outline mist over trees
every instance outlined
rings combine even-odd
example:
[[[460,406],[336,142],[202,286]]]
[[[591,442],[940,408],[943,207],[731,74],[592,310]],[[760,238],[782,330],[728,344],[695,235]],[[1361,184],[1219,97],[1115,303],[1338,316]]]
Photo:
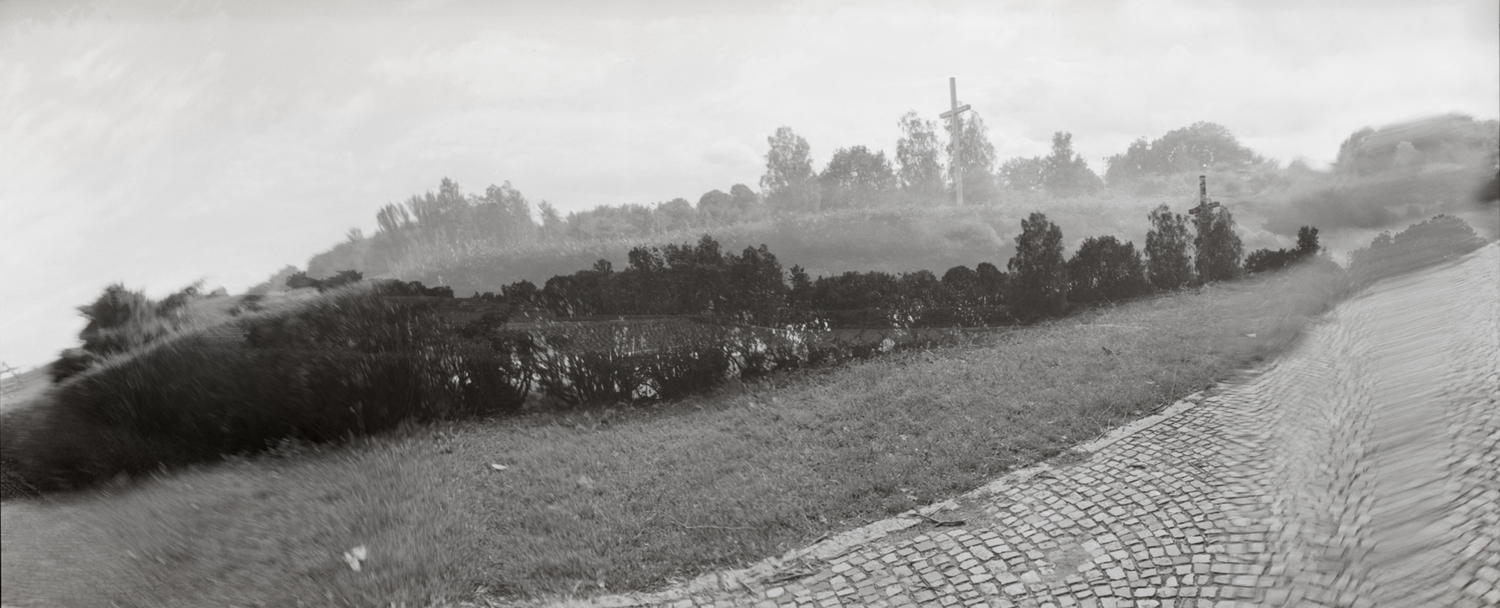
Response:
[[[898,122],[902,132],[896,146],[897,184],[912,199],[933,199],[943,195],[946,181],[942,156],[943,148],[937,135],[934,121],[922,120],[916,111],[912,110],[903,115]]]
[[[971,110],[960,115],[960,134],[957,142],[950,141],[948,147],[948,156],[949,166],[953,165],[955,148],[959,154],[958,160],[966,203],[981,204],[988,204],[997,200],[998,190],[995,176],[996,154],[988,135],[988,130],[977,111]]]
[[[1240,261],[1243,251],[1242,243],[1235,230],[1235,223],[1229,210],[1221,206],[1209,208],[1199,208],[1194,215],[1193,223],[1196,230],[1194,266],[1198,280],[1204,282],[1231,280],[1240,275]]]
[[[1148,264],[1148,277],[1151,284],[1160,289],[1174,289],[1187,284],[1193,280],[1193,265],[1189,249],[1191,245],[1187,220],[1183,215],[1172,213],[1165,203],[1152,210],[1148,217],[1152,227],[1147,235],[1144,251]]]
[[[1265,160],[1242,145],[1226,127],[1212,122],[1199,122],[1190,126],[1173,130],[1149,142],[1143,137],[1133,142],[1124,153],[1109,157],[1106,161],[1105,181],[1112,187],[1149,177],[1171,176],[1184,173],[1201,172],[1211,169],[1244,169]]]
[[[767,153],[766,171],[759,182],[767,204],[772,209],[779,212],[818,211],[820,199],[810,154],[810,146],[804,138],[795,134],[790,127],[780,127],[768,140],[770,147]]]
[[[308,261],[307,277],[321,281],[347,269],[372,277],[400,276],[444,284],[479,257],[528,265],[510,276],[547,276],[541,272],[623,252],[627,243],[676,238],[734,228],[737,246],[792,225],[806,232],[775,241],[805,254],[863,261],[878,253],[836,254],[861,238],[890,239],[894,230],[917,228],[908,215],[953,205],[953,153],[958,150],[966,201],[975,211],[940,211],[941,220],[919,229],[929,244],[907,248],[921,255],[942,259],[944,249],[1005,245],[993,222],[1015,217],[1008,203],[1042,198],[1079,199],[1084,206],[1123,196],[1125,204],[1141,206],[1140,197],[1178,197],[1185,204],[1194,176],[1206,174],[1216,191],[1237,199],[1230,204],[1260,229],[1249,237],[1255,246],[1267,245],[1268,233],[1290,237],[1300,225],[1383,227],[1419,214],[1441,212],[1469,199],[1473,187],[1457,167],[1487,163],[1494,174],[1497,123],[1449,116],[1378,129],[1361,129],[1346,140],[1331,171],[1317,171],[1295,162],[1284,169],[1242,145],[1224,125],[1201,121],[1152,138],[1142,137],[1108,160],[1102,178],[1074,148],[1074,134],[1055,131],[1047,156],[1014,157],[999,163],[984,120],[973,110],[962,115],[960,134],[955,140],[946,125],[910,111],[898,117],[894,155],[869,144],[834,147],[820,167],[809,142],[787,125],[768,136],[764,170],[755,187],[739,184],[664,201],[609,205],[563,213],[546,201],[533,203],[508,182],[470,194],[445,177],[436,189],[377,209],[374,234],[351,230],[342,241]],[[1182,221],[1170,222],[1153,212],[1152,228],[1140,249],[1148,282],[1161,289],[1226,276],[1243,255],[1230,217],[1214,217],[1189,237]],[[1256,257],[1257,268],[1273,261],[1274,246]],[[872,214],[859,221],[845,212],[881,211],[877,226]],[[526,252],[546,250],[552,259],[532,262]],[[980,213],[985,221],[959,220],[966,213]],[[1067,225],[1079,220],[1066,213],[1056,216]],[[459,284],[481,286],[487,283],[472,277]],[[1210,247],[1196,247],[1193,241],[1206,239]]]
[[[817,176],[821,189],[821,206],[825,209],[843,209],[878,205],[893,192],[896,184],[896,175],[883,152],[872,153],[864,146],[860,145],[836,150],[825,169]]]
[[[1072,149],[1072,134],[1060,131],[1053,134],[1051,153],[1045,157],[1016,157],[1008,160],[1000,166],[998,173],[999,183],[1012,190],[1026,192],[1044,192],[1053,196],[1068,197],[1092,194],[1100,190],[1105,184],[1089,167],[1085,159]]]
[[[1067,267],[1063,256],[1062,235],[1060,228],[1041,213],[1034,212],[1022,222],[1022,233],[1015,238],[1016,252],[1007,265],[1011,273],[1012,291],[1011,303],[1020,317],[1059,315],[1066,310],[1068,285]]]

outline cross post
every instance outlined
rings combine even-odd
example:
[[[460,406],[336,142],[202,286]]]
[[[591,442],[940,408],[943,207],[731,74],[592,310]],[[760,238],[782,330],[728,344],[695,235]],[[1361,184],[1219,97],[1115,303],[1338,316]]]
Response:
[[[962,124],[959,114],[970,109],[968,103],[960,107],[957,102],[956,89],[956,77],[950,77],[950,110],[940,114],[940,118],[950,119],[950,140],[952,148],[951,170],[956,191],[957,205],[963,206],[963,192],[961,162],[961,146]]]
[[[1221,206],[1219,202],[1210,200],[1206,192],[1206,176],[1200,174],[1200,200],[1199,205],[1189,210],[1189,214],[1201,219],[1209,217],[1209,214],[1213,208]]]

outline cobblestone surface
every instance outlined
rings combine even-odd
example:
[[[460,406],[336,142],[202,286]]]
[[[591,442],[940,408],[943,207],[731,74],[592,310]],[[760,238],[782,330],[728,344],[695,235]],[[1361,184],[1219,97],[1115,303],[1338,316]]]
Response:
[[[1500,311],[1500,248],[1492,244],[1455,265],[1382,283],[1361,297],[1341,304],[1293,353],[1249,380],[1180,402],[1159,415],[1086,447],[1091,456],[1075,464],[1037,467],[1014,473],[960,499],[924,508],[922,515],[887,520],[740,571],[717,573],[660,593],[603,597],[566,606],[760,607],[911,606],[1218,608],[1245,606],[1500,606]],[[962,519],[962,526],[937,526],[937,522]]]

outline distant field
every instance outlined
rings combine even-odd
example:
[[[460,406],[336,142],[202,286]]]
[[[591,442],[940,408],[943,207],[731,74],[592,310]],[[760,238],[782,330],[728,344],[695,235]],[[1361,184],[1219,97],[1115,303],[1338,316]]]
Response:
[[[194,469],[85,492],[3,504],[3,599],[7,604],[126,605],[387,605],[468,596],[478,589],[511,598],[655,588],[705,571],[747,563],[836,532],[969,490],[1004,472],[1060,453],[1289,347],[1303,327],[1329,304],[1334,281],[1300,271],[1150,298],[1030,328],[974,337],[967,345],[908,351],[836,368],[784,375],[654,407],[563,412],[435,425],[316,451],[291,446],[281,455]],[[371,553],[361,572],[352,572],[340,555],[358,544]]]

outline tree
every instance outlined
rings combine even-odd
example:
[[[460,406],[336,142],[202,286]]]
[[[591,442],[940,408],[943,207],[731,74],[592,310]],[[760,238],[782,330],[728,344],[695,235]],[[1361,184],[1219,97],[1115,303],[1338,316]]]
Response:
[[[730,196],[734,207],[742,217],[751,215],[757,211],[762,203],[760,195],[759,195],[744,184],[736,184],[731,187]]]
[[[1202,212],[1196,213],[1193,221],[1197,232],[1194,242],[1195,250],[1195,270],[1200,281],[1207,282],[1235,279],[1241,272],[1240,259],[1243,253],[1241,240],[1235,232],[1235,223],[1229,211],[1223,206],[1209,208],[1201,208]]]
[[[715,189],[703,194],[698,201],[697,208],[698,213],[713,223],[722,224],[730,224],[739,219],[739,214],[735,208],[733,197],[725,192]]]
[[[1023,157],[1014,157],[1003,164],[1000,168],[998,174],[998,180],[1002,186],[1015,191],[1034,192],[1042,192],[1046,170],[1046,165],[1040,157],[1027,158]]]
[[[758,249],[747,247],[739,257],[728,256],[728,291],[723,312],[761,319],[769,318],[786,305],[788,290],[781,267],[776,258],[763,243]]]
[[[1002,303],[1004,293],[1007,287],[1009,278],[1007,274],[1001,271],[994,265],[988,262],[980,262],[975,269],[976,280],[981,304],[986,305],[998,305]]]
[[[1144,137],[1132,143],[1124,154],[1112,156],[1106,160],[1106,179],[1111,186],[1151,175],[1168,176],[1189,172],[1201,172],[1211,168],[1242,169],[1264,160],[1241,144],[1225,126],[1209,122],[1199,122],[1190,126],[1170,131],[1161,137],[1148,143]]]
[[[1147,293],[1150,289],[1141,257],[1131,242],[1121,243],[1114,236],[1088,237],[1068,263],[1068,274],[1070,282],[1069,297],[1076,301],[1119,300]]]
[[[1034,212],[1026,219],[1022,220],[1022,233],[1015,238],[1016,252],[1007,264],[1011,274],[1011,291],[1009,301],[1019,316],[1027,317],[1062,314],[1066,309],[1068,283],[1066,266],[1063,254],[1061,229],[1040,212]]]
[[[653,213],[655,224],[658,229],[670,231],[687,229],[696,226],[698,222],[698,212],[687,200],[679,197],[658,205]]]
[[[996,161],[994,148],[988,137],[987,129],[978,113],[972,110],[960,116],[960,132],[957,143],[960,154],[959,166],[962,177],[966,202],[986,203],[994,200],[996,193],[996,182],[994,172]],[[954,143],[950,133],[950,142],[948,148],[949,165],[952,166]]]
[[[789,271],[789,276],[791,285],[788,297],[790,303],[793,307],[805,309],[812,306],[814,293],[813,283],[805,269],[798,265],[793,265]]]
[[[544,200],[536,206],[540,217],[543,230],[550,234],[558,234],[562,229],[565,223],[556,208],[548,202]]]
[[[805,139],[793,133],[790,127],[780,127],[773,136],[768,137],[769,149],[766,156],[766,172],[760,182],[767,204],[777,211],[816,211],[819,207],[819,198],[810,157],[810,147]]]
[[[1318,228],[1309,226],[1301,226],[1298,231],[1296,252],[1299,257],[1308,257],[1317,254],[1321,249],[1318,238]]]
[[[1175,289],[1189,283],[1193,278],[1193,267],[1188,251],[1190,243],[1186,218],[1179,214],[1173,214],[1164,203],[1152,211],[1148,216],[1153,228],[1147,234],[1144,250],[1148,263],[1148,276],[1151,283],[1159,289]]]
[[[1097,192],[1103,186],[1103,182],[1088,166],[1087,162],[1072,149],[1072,133],[1056,132],[1053,137],[1051,154],[1042,161],[1041,183],[1044,189],[1055,196],[1073,196]]]
[[[507,181],[500,186],[489,185],[483,197],[474,199],[471,214],[470,225],[478,231],[478,239],[498,244],[513,243],[528,240],[533,236],[536,227],[531,218],[531,206],[525,197]]]
[[[895,186],[895,175],[883,152],[872,153],[863,145],[836,150],[827,166],[818,178],[822,191],[822,208],[829,209],[871,207]]]
[[[945,184],[944,169],[941,159],[942,150],[935,129],[935,122],[922,120],[915,111],[908,111],[898,122],[903,136],[897,141],[896,156],[897,165],[896,176],[898,185],[905,193],[922,198],[936,198],[941,195]]]

